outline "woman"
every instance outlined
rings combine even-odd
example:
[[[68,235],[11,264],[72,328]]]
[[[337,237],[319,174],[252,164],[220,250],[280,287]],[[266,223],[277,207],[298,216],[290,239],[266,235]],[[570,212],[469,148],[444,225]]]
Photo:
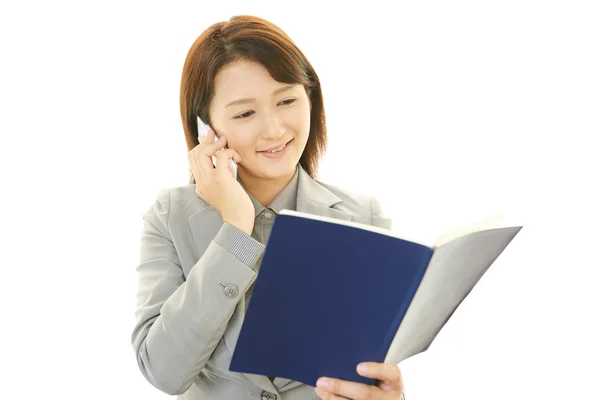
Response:
[[[334,217],[340,213],[351,213],[353,220],[389,228],[392,222],[383,216],[376,198],[357,195],[315,180],[319,158],[326,148],[326,130],[322,94],[318,77],[308,60],[283,31],[268,21],[251,16],[240,16],[210,26],[192,45],[183,67],[180,102],[191,172],[190,185],[160,191],[155,202],[144,215],[136,315],[137,322],[131,339],[140,369],[149,382],[166,393],[179,395],[181,399],[326,399],[400,399],[403,391],[402,377],[397,365],[365,362],[366,372],[357,366],[358,374],[378,379],[378,385],[373,386],[322,377],[316,388],[288,379],[230,372],[228,367],[273,221],[281,210],[286,208]],[[199,144],[197,117],[211,126],[207,138]],[[228,167],[229,159],[238,163],[237,180]]]

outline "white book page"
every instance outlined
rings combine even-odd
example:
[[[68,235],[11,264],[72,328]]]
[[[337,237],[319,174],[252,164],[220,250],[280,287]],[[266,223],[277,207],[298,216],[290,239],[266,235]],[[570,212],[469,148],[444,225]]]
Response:
[[[287,215],[332,223],[340,225],[344,225],[361,229],[378,233],[416,243],[428,247],[432,247],[433,243],[427,243],[426,241],[395,232],[391,230],[367,224],[344,220],[312,214],[286,209],[280,211],[280,215]]]
[[[415,243],[431,248],[438,247],[453,240],[471,233],[484,230],[498,228],[502,227],[504,217],[500,215],[492,216],[487,218],[443,234],[438,237],[432,244],[432,242],[396,232],[395,231],[366,224],[306,213],[292,210],[285,209],[280,212],[280,215],[289,215],[294,216],[349,226],[370,231],[375,232],[409,241]]]
[[[484,231],[465,236],[453,242],[435,249],[433,256],[408,309],[391,344],[385,361],[397,364],[407,358],[426,350],[462,301],[466,297],[496,259],[504,250],[522,227],[511,227]]]
[[[503,227],[504,217],[501,215],[495,215],[479,221],[470,224],[454,230],[448,232],[441,235],[435,240],[434,244],[435,248],[441,246],[453,240],[471,233],[485,230],[498,228]]]

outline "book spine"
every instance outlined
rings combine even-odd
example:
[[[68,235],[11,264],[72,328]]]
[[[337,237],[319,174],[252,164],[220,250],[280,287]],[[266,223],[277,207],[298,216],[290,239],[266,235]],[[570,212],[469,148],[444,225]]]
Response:
[[[390,327],[382,346],[377,354],[376,362],[383,362],[385,359],[394,338],[398,331],[404,317],[418,289],[433,255],[433,251],[424,251],[422,259],[418,269],[418,273],[412,283],[408,292],[405,297],[403,302],[397,313],[394,321]]]

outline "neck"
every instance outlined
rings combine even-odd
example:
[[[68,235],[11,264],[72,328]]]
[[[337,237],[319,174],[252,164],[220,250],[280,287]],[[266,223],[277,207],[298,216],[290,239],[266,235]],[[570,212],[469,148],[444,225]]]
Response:
[[[292,170],[291,173],[277,178],[264,178],[253,176],[251,175],[241,168],[239,168],[238,171],[239,176],[246,189],[263,207],[268,207],[273,201],[283,190],[295,175],[296,169]]]

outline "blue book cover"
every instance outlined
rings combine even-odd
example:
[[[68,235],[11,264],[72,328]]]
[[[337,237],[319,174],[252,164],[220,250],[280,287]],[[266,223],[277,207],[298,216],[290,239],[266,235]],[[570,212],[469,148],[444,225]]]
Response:
[[[363,361],[398,362],[427,348],[437,333],[489,265],[508,243],[519,229],[484,231],[492,235],[475,235],[479,243],[468,234],[436,249],[398,237],[381,229],[333,220],[287,210],[275,220],[230,365],[232,371],[287,378],[314,386],[319,377],[326,376],[374,385],[374,380],[357,375],[356,366]],[[452,273],[452,261],[456,259],[457,249],[481,247],[481,240],[496,243],[495,251],[486,252],[486,258],[476,257],[478,268],[470,268],[459,286],[436,290],[443,274],[435,273],[443,264]],[[399,329],[406,316],[411,319],[410,326]],[[429,293],[438,292],[433,302]],[[424,321],[423,315],[431,316]]]

